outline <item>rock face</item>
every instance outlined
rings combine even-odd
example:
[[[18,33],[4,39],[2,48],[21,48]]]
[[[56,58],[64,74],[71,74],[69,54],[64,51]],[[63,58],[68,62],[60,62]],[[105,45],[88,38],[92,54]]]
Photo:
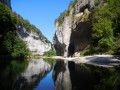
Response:
[[[93,0],[79,0],[75,6],[74,5],[74,9],[73,7],[69,7],[70,13],[69,11],[69,15],[66,15],[64,18],[64,20],[62,24],[60,26],[58,20],[55,24],[55,31],[56,29],[55,35],[55,39],[53,40],[55,49],[56,49],[57,55],[62,56],[80,56],[80,52],[84,49],[88,47],[89,47],[91,36],[91,29],[92,27],[91,22],[88,17],[90,14],[90,8],[94,8],[95,6],[95,1]]]
[[[11,0],[0,0],[0,2],[6,5],[10,8],[11,8]]]
[[[29,49],[32,53],[33,55],[37,54],[42,55],[45,53],[43,52],[50,51],[48,50],[52,49],[51,44],[46,41],[42,36],[40,36],[33,32],[28,32],[23,26],[19,26],[17,27],[17,31],[19,38],[20,38],[24,41],[25,41]]]

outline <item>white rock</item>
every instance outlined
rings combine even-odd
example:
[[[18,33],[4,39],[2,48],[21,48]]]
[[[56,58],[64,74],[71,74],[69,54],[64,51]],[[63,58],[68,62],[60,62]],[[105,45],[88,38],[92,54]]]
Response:
[[[22,26],[18,26],[17,29],[19,31],[17,31],[19,38],[20,38],[24,41],[25,41],[29,49],[32,53],[33,55],[37,54],[42,55],[45,53],[43,52],[49,51],[51,48],[51,44],[46,42],[45,39],[44,39],[40,36],[33,32],[29,32]]]

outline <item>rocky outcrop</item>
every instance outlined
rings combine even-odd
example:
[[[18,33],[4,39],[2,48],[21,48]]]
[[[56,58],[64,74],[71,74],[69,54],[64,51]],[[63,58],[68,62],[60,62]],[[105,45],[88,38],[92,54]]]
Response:
[[[45,53],[43,52],[49,51],[51,48],[52,50],[51,43],[47,42],[47,40],[42,37],[43,36],[37,35],[37,34],[33,32],[28,32],[23,26],[19,26],[17,27],[17,31],[19,38],[20,38],[24,41],[25,41],[29,49],[32,53],[33,55],[37,54],[42,55]]]
[[[4,4],[10,8],[11,8],[11,0],[0,0],[0,2]]]
[[[95,7],[95,1],[93,0],[79,0],[74,7],[70,6],[69,9],[69,15],[65,15],[64,18],[64,20],[62,24],[60,25],[59,21],[56,21],[55,26],[55,38],[53,42],[54,42],[54,46],[56,50],[57,54],[57,55],[62,56],[80,56],[80,52],[85,49],[88,48],[91,40],[91,31],[92,25],[90,19],[89,21],[89,16],[91,12],[90,13],[90,9]]]

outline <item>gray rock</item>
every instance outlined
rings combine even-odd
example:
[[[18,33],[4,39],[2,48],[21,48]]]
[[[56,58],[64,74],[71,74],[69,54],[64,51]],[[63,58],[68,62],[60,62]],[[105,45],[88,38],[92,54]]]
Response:
[[[40,36],[33,32],[29,32],[22,26],[18,26],[17,29],[17,33],[19,37],[20,38],[24,41],[25,41],[29,49],[32,53],[33,55],[37,54],[42,55],[44,54],[44,52],[50,51],[48,50],[52,49],[51,44],[46,42],[46,40]]]
[[[91,37],[91,27],[92,29],[91,21],[89,20],[87,20],[87,16],[85,16],[90,14],[90,8],[94,8],[95,6],[95,1],[93,0],[79,0],[77,4],[75,6],[75,16],[73,19],[73,10],[74,12],[73,8],[70,8],[70,11],[69,16],[65,16],[64,20],[61,26],[60,24],[59,26],[59,22],[56,22],[55,27],[55,40],[52,42],[54,42],[54,46],[56,50],[57,54],[57,55],[62,56],[66,56],[64,57],[71,56],[80,56],[80,52],[84,49],[88,48],[91,40],[90,41]]]

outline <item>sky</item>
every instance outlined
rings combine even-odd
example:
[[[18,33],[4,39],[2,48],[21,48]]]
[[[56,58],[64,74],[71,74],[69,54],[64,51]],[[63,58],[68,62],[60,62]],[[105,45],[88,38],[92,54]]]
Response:
[[[58,17],[62,11],[63,12],[66,8],[67,9],[69,4],[71,0],[11,0],[11,2],[12,10],[19,14],[25,19],[29,20],[31,24],[35,25],[39,30],[40,28],[40,30],[45,37],[52,42],[52,39],[55,32],[55,27],[54,22],[57,17],[58,19]]]

